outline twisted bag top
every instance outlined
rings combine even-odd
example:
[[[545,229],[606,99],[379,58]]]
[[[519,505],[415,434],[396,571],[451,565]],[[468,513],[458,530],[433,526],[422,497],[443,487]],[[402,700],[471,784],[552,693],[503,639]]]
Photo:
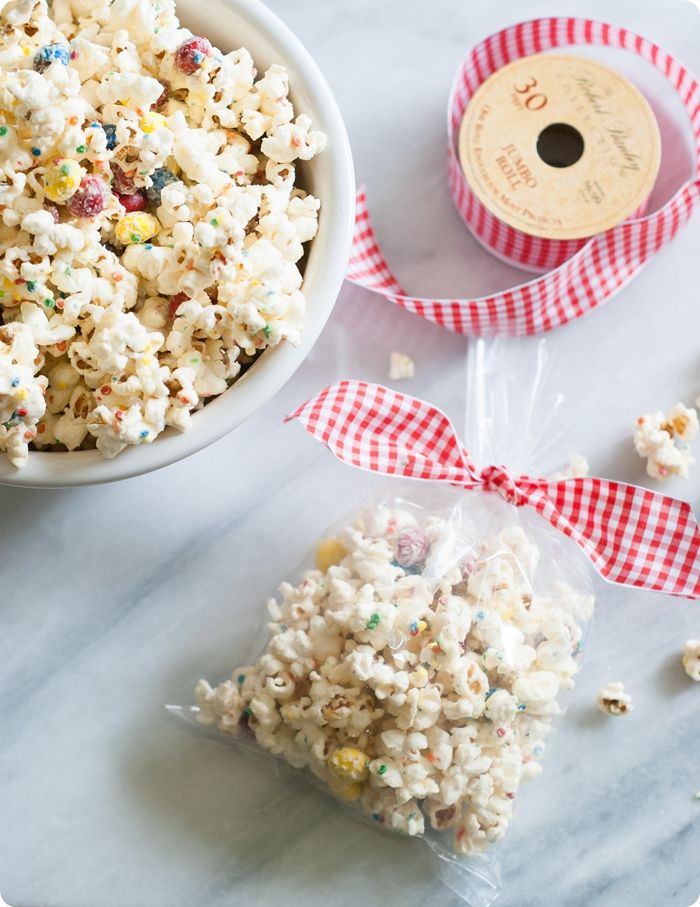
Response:
[[[354,240],[346,279],[387,298],[391,301],[456,333],[472,335],[508,334],[518,336],[537,334],[564,324],[600,306],[627,284],[656,252],[668,243],[689,217],[700,196],[700,87],[696,79],[670,54],[648,40],[625,29],[586,19],[554,17],[531,20],[502,29],[473,48],[461,66],[453,84],[448,111],[448,179],[452,198],[467,227],[495,253],[528,268],[555,268],[517,287],[480,298],[446,299],[418,298],[408,295],[390,270],[372,229],[363,186],[358,190]],[[478,87],[493,73],[514,60],[550,49],[577,44],[617,47],[639,55],[660,70],[676,89],[688,113],[695,141],[696,159],[694,174],[662,208],[647,216],[627,220],[587,240],[552,240],[528,236],[504,223],[487,210],[467,185],[456,151],[456,135],[468,103]]]
[[[503,465],[477,469],[447,416],[427,402],[362,381],[340,381],[306,402],[284,420],[298,419],[313,437],[323,442],[339,460],[373,472],[448,483],[470,490],[496,491],[515,506],[530,506],[554,527],[575,541],[602,577],[612,583],[700,599],[700,529],[689,504],[634,485],[593,477],[558,480],[512,475]]]

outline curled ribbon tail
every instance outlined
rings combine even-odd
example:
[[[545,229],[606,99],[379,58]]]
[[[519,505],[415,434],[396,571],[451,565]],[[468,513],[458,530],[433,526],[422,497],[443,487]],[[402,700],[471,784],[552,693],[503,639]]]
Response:
[[[298,420],[312,436],[326,445],[339,460],[362,469],[385,474],[448,482],[470,488],[480,484],[477,473],[461,443],[454,427],[446,415],[428,403],[375,384],[345,380],[327,388],[286,417],[285,421]]]
[[[585,553],[601,576],[611,583],[697,599],[700,595],[700,530],[692,509],[688,503],[640,487],[594,477],[540,483],[539,492],[530,496],[529,504],[556,528],[574,540]]]
[[[346,274],[346,278],[351,282],[388,297],[394,301],[396,296],[402,296],[404,292],[385,260],[372,226],[367,204],[365,186],[361,185],[357,190],[355,223],[352,246]]]

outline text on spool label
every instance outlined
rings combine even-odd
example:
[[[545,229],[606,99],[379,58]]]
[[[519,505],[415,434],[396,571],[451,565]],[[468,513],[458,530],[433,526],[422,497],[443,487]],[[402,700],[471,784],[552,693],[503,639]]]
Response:
[[[523,160],[522,156],[518,153],[515,145],[512,143],[500,149],[505,153],[495,158],[496,163],[506,178],[511,188],[515,190],[522,182],[529,188],[535,188],[537,185],[537,181]]]
[[[514,84],[514,91],[519,94],[528,94],[523,103],[526,108],[533,111],[541,110],[547,103],[547,96],[540,92],[529,94],[530,90],[538,85],[537,79],[532,77],[527,80],[525,85],[521,88]]]

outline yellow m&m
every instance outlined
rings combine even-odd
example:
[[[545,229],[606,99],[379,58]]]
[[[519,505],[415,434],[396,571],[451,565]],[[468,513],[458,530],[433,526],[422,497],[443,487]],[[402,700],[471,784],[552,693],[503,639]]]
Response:
[[[346,783],[359,782],[365,780],[368,776],[368,765],[370,761],[369,756],[358,748],[346,746],[335,750],[328,759],[328,766],[332,772]]]
[[[339,564],[347,554],[346,550],[338,539],[330,537],[321,541],[318,546],[316,554],[316,566],[320,571],[325,572],[332,566]]]
[[[118,243],[122,245],[145,242],[157,234],[160,229],[160,223],[157,218],[152,215],[141,212],[131,212],[120,218],[115,227],[115,235]]]
[[[330,789],[335,796],[342,801],[346,802],[350,802],[358,800],[362,794],[363,786],[357,782],[346,783],[336,777],[331,776],[328,780]]]
[[[52,201],[62,203],[71,198],[78,189],[86,171],[75,160],[64,158],[58,158],[47,169],[44,176],[45,195]]]

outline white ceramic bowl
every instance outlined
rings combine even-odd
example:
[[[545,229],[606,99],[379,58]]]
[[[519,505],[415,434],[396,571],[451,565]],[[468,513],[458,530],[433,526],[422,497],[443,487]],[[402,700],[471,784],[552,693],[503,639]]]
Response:
[[[296,111],[311,115],[314,126],[328,135],[327,150],[301,167],[303,186],[322,200],[318,235],[310,245],[305,266],[303,289],[307,302],[307,316],[301,342],[295,347],[285,343],[264,352],[254,365],[231,388],[193,415],[191,427],[185,434],[168,429],[151,444],[128,448],[112,460],[104,460],[96,450],[56,453],[30,451],[27,465],[19,470],[12,467],[4,454],[0,453],[0,484],[21,485],[33,487],[57,487],[108,482],[146,473],[189,456],[230,432],[270,399],[283,386],[306,357],[330,315],[343,280],[351,242],[354,219],[355,184],[350,147],[341,115],[329,88],[312,58],[291,31],[258,0],[178,0],[177,7],[182,23],[226,52],[244,45],[251,52],[260,73],[275,62],[285,65],[290,74],[291,95]]]

